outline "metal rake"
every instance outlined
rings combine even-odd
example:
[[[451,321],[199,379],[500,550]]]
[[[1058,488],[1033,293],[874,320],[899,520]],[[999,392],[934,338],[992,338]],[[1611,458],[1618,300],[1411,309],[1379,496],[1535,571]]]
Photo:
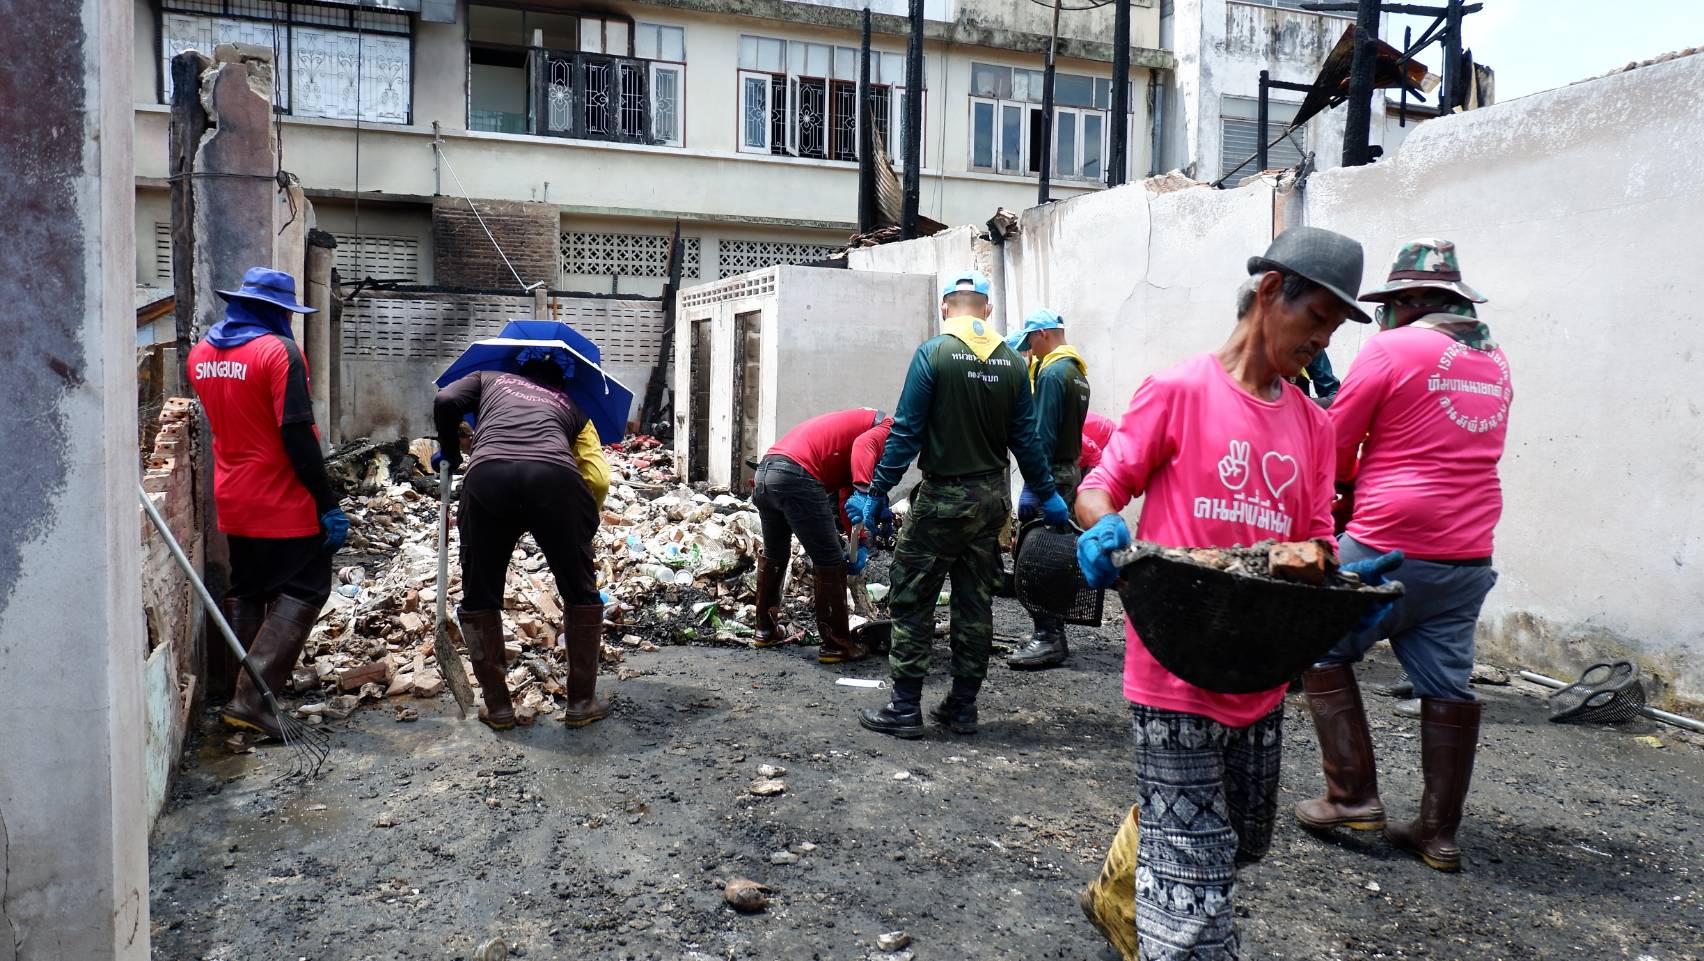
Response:
[[[254,664],[225,617],[221,608],[214,600],[174,536],[143,489],[138,484],[138,493],[145,512],[197,593],[203,605],[211,614],[230,648],[264,698],[278,725],[284,745],[292,751],[293,762],[289,768],[272,780],[276,783],[316,777],[329,756],[331,741],[329,733],[306,725],[285,710]]]

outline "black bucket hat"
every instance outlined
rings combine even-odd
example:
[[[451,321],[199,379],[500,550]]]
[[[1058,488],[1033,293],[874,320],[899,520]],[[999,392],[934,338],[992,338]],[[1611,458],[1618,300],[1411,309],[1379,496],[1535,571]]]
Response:
[[[1247,266],[1250,276],[1273,270],[1296,275],[1327,289],[1351,312],[1351,318],[1362,323],[1372,323],[1372,318],[1360,305],[1352,292],[1359,289],[1364,265],[1363,248],[1358,242],[1342,234],[1316,227],[1300,226],[1287,229],[1272,241],[1264,255],[1249,258]]]

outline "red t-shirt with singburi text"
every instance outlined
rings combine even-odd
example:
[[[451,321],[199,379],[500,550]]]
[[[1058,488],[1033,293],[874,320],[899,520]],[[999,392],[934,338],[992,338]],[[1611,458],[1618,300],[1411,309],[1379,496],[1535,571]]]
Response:
[[[260,538],[306,537],[321,533],[313,496],[298,478],[284,448],[280,427],[286,424],[314,422],[306,364],[295,342],[270,333],[234,347],[217,348],[204,339],[191,350],[188,361],[190,383],[206,412],[213,435],[215,501],[219,530],[229,535]]]

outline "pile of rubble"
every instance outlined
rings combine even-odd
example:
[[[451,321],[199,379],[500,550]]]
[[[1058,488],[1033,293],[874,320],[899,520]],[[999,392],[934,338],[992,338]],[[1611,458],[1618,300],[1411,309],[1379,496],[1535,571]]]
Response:
[[[448,585],[438,585],[437,478],[424,472],[436,445],[426,439],[409,444],[353,444],[331,457],[332,472],[351,520],[351,536],[334,589],[291,685],[304,696],[320,691],[328,696],[298,708],[306,719],[346,716],[360,705],[402,696],[435,697],[446,687],[433,652],[437,591],[447,589],[450,638],[463,647],[453,614],[461,598],[458,536],[450,530]],[[713,494],[679,483],[669,453],[653,438],[635,437],[606,450],[613,476],[594,547],[606,624],[603,662],[617,665],[627,650],[656,650],[655,644],[697,641],[748,642],[754,617],[755,563],[761,541],[758,515],[747,501],[724,493]],[[518,545],[510,568],[503,618],[510,662],[509,684],[522,724],[556,712],[566,687],[566,655],[559,634],[564,614],[545,558],[528,535]],[[395,706],[398,720],[413,720],[418,714],[403,701]]]

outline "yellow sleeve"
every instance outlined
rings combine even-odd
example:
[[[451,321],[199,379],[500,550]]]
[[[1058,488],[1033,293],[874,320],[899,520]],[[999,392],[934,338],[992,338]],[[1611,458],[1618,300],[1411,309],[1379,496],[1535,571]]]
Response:
[[[588,421],[575,440],[574,449],[583,479],[591,491],[600,512],[610,487],[610,468],[602,452],[601,441],[594,425]]]

